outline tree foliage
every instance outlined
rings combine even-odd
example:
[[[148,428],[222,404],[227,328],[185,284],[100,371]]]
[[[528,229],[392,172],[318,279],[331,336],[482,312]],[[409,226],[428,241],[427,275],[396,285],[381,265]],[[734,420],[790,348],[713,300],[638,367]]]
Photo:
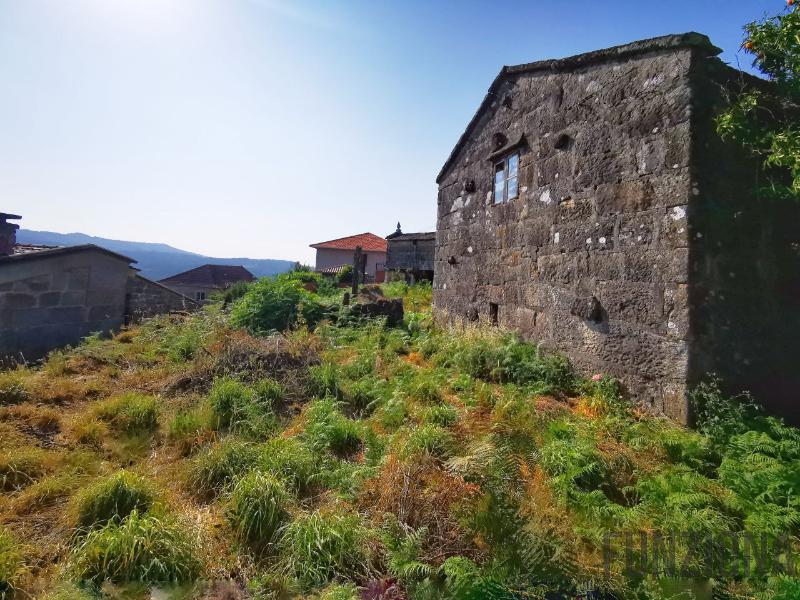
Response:
[[[757,156],[761,157],[769,171],[770,195],[798,200],[800,196],[800,109],[800,14],[796,0],[789,0],[786,12],[747,24],[744,29],[747,36],[742,48],[753,57],[753,65],[773,84],[767,88],[743,93],[718,119],[717,130],[724,138],[739,142]]]

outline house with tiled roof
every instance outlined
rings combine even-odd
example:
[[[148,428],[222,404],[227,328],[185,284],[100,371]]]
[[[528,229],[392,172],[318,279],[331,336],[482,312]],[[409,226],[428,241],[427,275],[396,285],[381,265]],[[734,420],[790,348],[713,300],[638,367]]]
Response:
[[[326,273],[336,273],[346,265],[352,265],[356,248],[361,246],[362,252],[367,256],[365,273],[369,279],[382,283],[385,273],[385,266],[387,255],[387,241],[383,238],[368,232],[309,245],[316,250],[316,259],[315,268],[317,272]]]
[[[158,282],[194,300],[202,302],[207,300],[213,292],[224,290],[239,282],[252,282],[256,279],[251,272],[242,266],[228,265],[207,264],[166,278]]]

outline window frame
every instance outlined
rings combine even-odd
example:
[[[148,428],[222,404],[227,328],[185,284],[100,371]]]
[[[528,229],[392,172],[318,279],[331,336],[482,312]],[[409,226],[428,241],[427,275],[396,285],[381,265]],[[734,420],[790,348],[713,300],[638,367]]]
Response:
[[[492,205],[502,204],[519,197],[519,182],[520,160],[520,153],[519,149],[514,149],[492,162],[493,167],[492,178]],[[503,188],[502,199],[498,200],[497,195],[497,189],[498,183],[497,176],[502,170],[503,176],[502,182]],[[510,176],[510,160],[516,156],[516,172],[514,176]],[[513,196],[509,196],[509,183],[512,179],[516,181],[515,192]]]
[[[199,302],[207,300],[206,299],[206,293],[203,291],[196,291],[196,296],[195,300]]]

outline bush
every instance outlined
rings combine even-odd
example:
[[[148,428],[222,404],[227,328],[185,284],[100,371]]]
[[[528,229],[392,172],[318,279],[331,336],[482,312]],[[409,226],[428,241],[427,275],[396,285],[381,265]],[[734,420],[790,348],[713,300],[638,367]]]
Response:
[[[265,444],[258,462],[258,468],[263,471],[281,479],[290,490],[296,493],[305,493],[310,489],[319,471],[319,460],[310,449],[295,438],[274,438]]]
[[[155,397],[131,392],[107,400],[97,405],[94,413],[101,419],[109,423],[111,427],[117,431],[132,434],[144,433],[154,430],[158,425],[158,401]]]
[[[23,567],[22,554],[14,540],[6,530],[0,526],[0,598],[11,598],[15,588],[15,584]]]
[[[137,474],[125,470],[121,470],[105,478],[96,481],[82,491],[75,501],[75,517],[76,525],[82,529],[88,529],[103,526],[110,522],[119,523],[134,511],[141,513],[148,511],[153,504],[155,495],[152,487],[149,482]]]
[[[336,274],[336,280],[337,284],[351,284],[353,279],[353,273],[354,271],[353,266],[348,264],[349,265],[344,265],[342,269]]]
[[[164,583],[180,583],[193,581],[199,574],[201,566],[194,553],[197,543],[187,532],[186,524],[149,514],[141,514],[134,510],[122,523],[111,521],[101,528],[92,530],[76,548],[72,554],[71,569],[77,579],[98,584],[106,580],[116,583],[139,582],[151,584]]]
[[[20,489],[29,485],[46,473],[48,469],[46,464],[47,454],[42,450],[35,448],[24,448],[26,449],[0,452],[0,491],[7,492]]]
[[[258,472],[252,472],[237,482],[232,493],[228,511],[228,515],[233,527],[240,539],[257,549],[262,550],[272,544],[279,529],[288,519],[287,509],[290,497],[283,484],[274,475]]]
[[[235,326],[244,328],[254,334],[263,334],[273,331],[282,331],[297,324],[300,319],[312,327],[322,319],[323,309],[316,295],[303,287],[303,283],[298,277],[291,274],[284,274],[271,279],[262,279],[254,283],[241,299],[236,303],[231,312],[231,321]]]
[[[202,497],[212,497],[230,488],[237,479],[245,475],[257,463],[259,456],[258,449],[254,446],[244,442],[233,440],[228,440],[206,450],[195,458],[191,465],[189,475],[189,482],[195,492]]]
[[[305,413],[307,418],[305,428],[302,435],[311,448],[318,451],[327,450],[339,455],[344,455],[355,451],[361,445],[361,429],[358,423],[345,417],[338,409],[336,401],[331,398],[324,398],[311,403]]]
[[[306,587],[317,587],[325,584],[336,578],[361,578],[368,570],[368,554],[366,548],[367,531],[363,528],[357,514],[335,512],[323,514],[319,510],[299,517],[288,525],[280,541],[279,546],[287,574],[297,579]]]

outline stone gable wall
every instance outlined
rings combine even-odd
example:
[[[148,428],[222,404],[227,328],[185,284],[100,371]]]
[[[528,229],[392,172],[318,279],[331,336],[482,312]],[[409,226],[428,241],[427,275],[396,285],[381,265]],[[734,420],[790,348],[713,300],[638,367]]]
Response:
[[[130,269],[126,261],[113,258],[101,252],[84,251],[16,261],[0,265],[0,357],[10,356],[14,359],[32,360],[43,356],[52,349],[77,343],[83,338],[95,332],[105,332],[118,329],[124,323],[126,283]]]
[[[584,371],[610,373],[622,379],[634,397],[652,402],[652,407],[684,421],[687,417],[684,396],[688,363],[688,257],[687,208],[694,191],[690,166],[692,49],[679,48],[579,68],[562,74],[544,71],[509,76],[440,182],[433,304],[439,318],[472,320],[490,317],[490,302],[498,305],[499,324],[518,329],[527,337],[564,352]],[[494,135],[501,132],[511,144],[521,139],[519,198],[495,206],[492,201]]]

